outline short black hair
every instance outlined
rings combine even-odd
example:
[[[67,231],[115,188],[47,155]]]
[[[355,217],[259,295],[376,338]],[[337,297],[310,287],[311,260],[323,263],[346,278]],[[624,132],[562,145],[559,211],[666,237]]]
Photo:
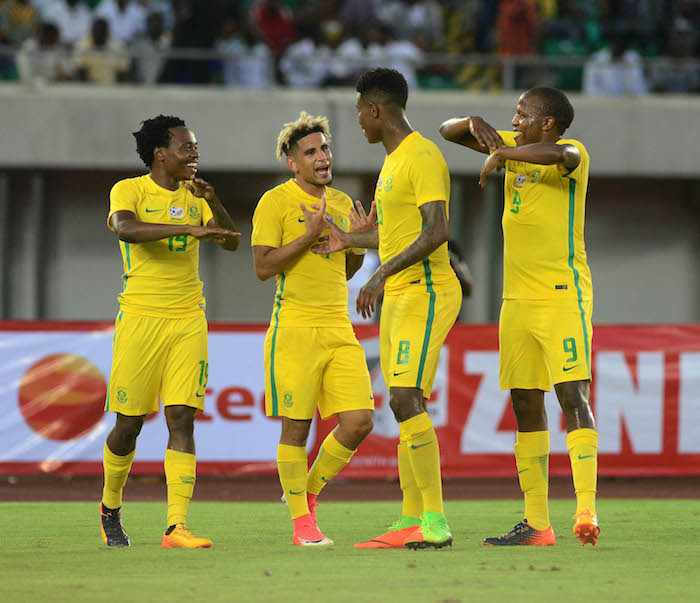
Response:
[[[574,118],[574,109],[567,97],[562,91],[555,88],[541,86],[533,88],[527,91],[527,95],[532,95],[537,97],[543,116],[550,116],[554,117],[560,133],[562,135],[571,124]]]
[[[382,97],[378,99],[381,102],[388,102],[405,109],[408,96],[408,86],[405,78],[399,71],[392,69],[379,67],[370,70],[364,73],[358,80],[356,86],[357,92],[363,97],[374,95]]]
[[[185,122],[178,117],[172,116],[158,115],[157,117],[143,121],[142,126],[140,130],[132,133],[136,141],[138,155],[146,165],[151,169],[153,161],[153,154],[156,147],[168,147],[172,136],[169,130],[175,127],[186,127]]]

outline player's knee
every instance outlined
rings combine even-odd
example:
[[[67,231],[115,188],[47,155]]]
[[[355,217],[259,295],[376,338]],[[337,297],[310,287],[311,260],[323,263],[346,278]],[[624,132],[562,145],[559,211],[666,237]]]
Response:
[[[192,436],[194,429],[194,409],[169,407],[166,412],[166,421],[170,434],[179,434],[187,436]]]
[[[541,404],[537,401],[526,395],[523,395],[512,392],[511,394],[513,410],[518,420],[526,419],[541,412]]]
[[[114,429],[117,433],[118,437],[129,440],[135,440],[139,435],[143,425],[145,417],[139,416],[131,417],[133,416],[118,415]]]
[[[372,413],[367,413],[367,415],[363,417],[353,426],[353,430],[355,438],[361,441],[368,436],[371,432],[374,426],[373,418]]]
[[[590,405],[588,401],[585,397],[575,394],[574,395],[564,396],[559,400],[562,411],[565,415],[570,414],[581,414],[590,412]]]
[[[392,392],[390,400],[390,406],[397,421],[402,422],[425,411],[421,390],[416,391],[420,393],[414,395],[407,392],[402,392],[398,393]]]

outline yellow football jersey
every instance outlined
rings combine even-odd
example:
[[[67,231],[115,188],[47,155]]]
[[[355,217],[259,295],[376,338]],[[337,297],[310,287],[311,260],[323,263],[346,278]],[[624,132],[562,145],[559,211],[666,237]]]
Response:
[[[403,140],[395,150],[386,157],[377,183],[375,200],[377,209],[380,260],[385,263],[409,246],[419,235],[423,227],[422,215],[418,209],[425,203],[442,200],[446,202],[446,211],[449,219],[450,177],[446,163],[437,145],[414,131]],[[432,286],[437,287],[453,281],[456,277],[450,265],[446,242],[424,260],[390,277],[385,284],[386,292],[399,291],[410,285]]]
[[[276,276],[277,288],[271,320],[278,326],[347,326],[350,322],[347,306],[346,253],[320,255],[308,250],[287,270]],[[311,212],[310,204],[319,204],[320,200],[302,190],[294,180],[290,180],[266,192],[258,202],[253,218],[253,230],[251,244],[279,248],[297,239],[305,233],[304,215],[299,205],[303,203]],[[350,231],[349,214],[353,206],[350,196],[326,186],[326,212],[338,227],[345,231]],[[328,234],[327,228],[321,236]]]
[[[589,175],[589,154],[582,143],[572,139],[560,139],[556,144],[571,144],[580,150],[581,162],[572,172],[559,165],[544,165],[515,161],[506,161],[504,213],[502,220],[504,243],[504,299],[569,299],[592,300],[592,283],[584,243],[585,202]],[[498,131],[507,146],[515,146],[515,131]]]
[[[128,243],[119,241],[124,265],[123,290],[119,297],[120,310],[148,316],[169,317],[187,317],[204,311],[203,285],[199,277],[199,241],[193,237],[185,235],[143,243]],[[177,191],[171,191],[158,186],[149,175],[120,180],[113,187],[110,194],[110,208],[107,225],[112,229],[110,218],[115,211],[125,210],[133,212],[138,220],[151,223],[205,225],[214,217],[206,200],[196,197],[182,185]]]

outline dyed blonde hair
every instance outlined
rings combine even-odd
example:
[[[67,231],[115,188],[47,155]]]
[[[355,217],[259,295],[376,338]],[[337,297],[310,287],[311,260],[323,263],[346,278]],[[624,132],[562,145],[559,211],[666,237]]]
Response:
[[[331,138],[328,119],[323,116],[311,116],[307,112],[302,111],[296,121],[285,123],[283,128],[278,137],[276,149],[276,153],[277,159],[281,159],[283,155],[289,156],[290,152],[299,140],[312,133],[319,132],[325,135],[326,138],[329,142]]]

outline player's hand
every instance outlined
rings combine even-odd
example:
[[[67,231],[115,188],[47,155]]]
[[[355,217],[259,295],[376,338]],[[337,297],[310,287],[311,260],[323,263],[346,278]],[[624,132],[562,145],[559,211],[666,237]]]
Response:
[[[479,144],[483,147],[487,147],[493,151],[505,144],[502,138],[494,128],[480,117],[471,117],[469,121],[469,131]]]
[[[185,188],[191,192],[195,197],[202,198],[209,201],[216,197],[215,191],[213,186],[201,178],[195,178],[190,182],[185,183]]]
[[[494,170],[501,171],[505,164],[505,160],[500,155],[500,154],[496,151],[488,157],[484,162],[481,169],[479,183],[482,188],[486,186],[487,177],[490,172]]]
[[[330,229],[329,234],[319,238],[316,245],[312,246],[311,251],[317,254],[323,255],[348,249],[350,245],[348,238],[348,234],[333,223],[329,221],[327,225]]]
[[[350,212],[349,217],[352,228],[352,232],[357,232],[373,230],[377,229],[376,216],[376,202],[373,200],[371,204],[369,216],[367,215],[361,202],[357,200],[354,207]]]
[[[380,266],[359,292],[356,302],[356,306],[357,312],[361,314],[364,318],[371,318],[375,311],[377,299],[384,289],[385,284],[385,280],[382,274],[382,267]]]
[[[328,224],[326,217],[326,199],[324,194],[321,199],[321,204],[311,204],[309,207],[317,211],[310,211],[305,204],[301,203],[299,205],[304,215],[304,219],[306,227],[306,233],[314,242],[318,239],[323,231],[327,228]]]
[[[224,243],[232,241],[240,241],[241,233],[222,228],[217,227],[191,226],[188,234],[202,242],[209,242]]]

